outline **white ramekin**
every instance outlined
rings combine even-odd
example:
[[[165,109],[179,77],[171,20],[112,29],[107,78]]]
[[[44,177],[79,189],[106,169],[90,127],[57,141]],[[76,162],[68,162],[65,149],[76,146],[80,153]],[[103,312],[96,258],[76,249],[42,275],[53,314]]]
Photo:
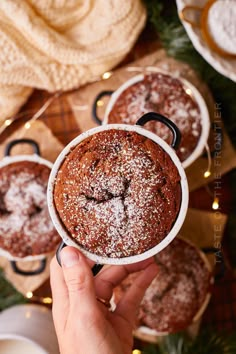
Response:
[[[192,164],[202,153],[207,143],[209,135],[210,127],[210,121],[208,109],[206,105],[205,101],[200,93],[195,86],[185,79],[178,77],[171,76],[174,78],[179,80],[183,84],[184,88],[188,93],[196,102],[200,110],[201,121],[201,125],[202,129],[200,138],[194,150],[188,158],[182,162],[183,167],[186,168]],[[128,80],[117,89],[114,92],[111,96],[109,101],[106,107],[104,117],[102,124],[109,124],[108,116],[117,100],[123,91],[124,91],[131,86],[144,79],[144,74],[140,74],[135,76]],[[171,74],[160,70],[154,72],[157,72],[170,76]]]
[[[47,167],[51,170],[53,165],[51,162],[41,157],[39,153],[39,146],[34,140],[30,139],[17,139],[9,142],[6,146],[5,156],[0,162],[0,169],[8,165],[15,164],[13,163],[28,161],[36,163],[43,165]],[[23,275],[35,275],[43,272],[46,266],[47,255],[52,252],[45,254],[32,255],[24,257],[17,257],[0,247],[0,256],[4,257],[10,261],[14,272]],[[30,155],[17,155],[11,156],[10,151],[14,145],[18,145],[24,143],[31,145],[34,149],[34,153]],[[17,265],[17,261],[23,262],[40,261],[38,268],[30,270],[26,270],[20,269]]]
[[[134,336],[139,339],[144,339],[149,342],[154,343],[160,340],[160,338],[170,334],[168,331],[164,332],[157,331],[146,326],[141,326],[134,330]],[[214,282],[214,278],[212,274],[209,281],[209,289],[201,306],[196,313],[192,320],[192,321],[186,329],[187,333],[189,331],[188,330],[192,328],[200,322],[201,318],[207,307],[209,303],[211,296],[212,289],[211,288]],[[204,262],[211,275],[212,273],[212,267],[205,253],[190,241],[181,237],[180,236],[181,240],[182,240],[194,247]]]
[[[41,164],[48,167],[51,171],[53,164],[49,161],[43,158],[36,154],[32,154],[34,155],[25,155],[7,156],[3,158],[0,162],[0,169],[8,165],[13,164],[17,162],[29,161]],[[40,260],[46,257],[44,254],[30,256],[22,257],[16,257],[12,255],[7,251],[3,249],[0,248],[0,256],[2,256],[6,258],[11,261],[31,261]]]
[[[186,215],[188,204],[188,184],[184,169],[175,152],[168,144],[155,134],[137,125],[113,124],[109,124],[88,130],[77,137],[68,144],[59,155],[54,164],[49,178],[48,187],[48,194],[47,192],[49,212],[55,227],[66,245],[74,246],[79,249],[90,259],[99,264],[126,264],[135,263],[148,258],[156,254],[162,250],[175,238],[183,223]],[[54,190],[54,185],[58,171],[66,157],[74,147],[80,143],[85,139],[99,132],[111,130],[111,129],[137,132],[137,133],[150,139],[160,146],[168,154],[178,170],[181,180],[180,182],[182,198],[179,212],[175,222],[170,232],[159,244],[143,253],[138,255],[120,258],[112,258],[99,256],[88,251],[79,246],[69,235],[60,219],[55,207],[53,194]]]

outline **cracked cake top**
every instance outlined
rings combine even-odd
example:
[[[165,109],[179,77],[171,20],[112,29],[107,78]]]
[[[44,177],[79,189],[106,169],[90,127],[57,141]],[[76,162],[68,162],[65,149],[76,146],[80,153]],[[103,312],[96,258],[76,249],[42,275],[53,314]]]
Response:
[[[50,168],[42,164],[30,161],[21,161],[12,163],[0,168],[0,247],[7,251],[12,255],[16,257],[22,257],[34,255],[43,254],[53,250],[59,242],[60,238],[55,229],[50,218],[47,205],[46,191],[50,172]]]
[[[151,140],[135,132],[111,129],[107,131],[99,132],[87,138],[71,149],[59,169],[54,186],[54,203],[59,216],[72,239],[86,250],[96,255],[114,258],[120,258],[140,254],[152,248],[164,239],[171,229],[180,209],[181,196],[180,177],[177,169],[168,154],[158,145]]]

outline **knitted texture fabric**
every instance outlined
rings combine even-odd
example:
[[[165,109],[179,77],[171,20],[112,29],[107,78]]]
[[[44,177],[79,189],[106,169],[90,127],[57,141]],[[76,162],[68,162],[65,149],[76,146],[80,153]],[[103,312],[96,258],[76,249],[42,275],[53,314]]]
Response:
[[[17,112],[21,106],[26,100],[34,88],[44,89],[51,92],[59,90],[65,91],[79,87],[84,84],[92,81],[104,72],[118,64],[131,49],[144,26],[146,18],[146,11],[140,0],[0,0],[0,122]]]

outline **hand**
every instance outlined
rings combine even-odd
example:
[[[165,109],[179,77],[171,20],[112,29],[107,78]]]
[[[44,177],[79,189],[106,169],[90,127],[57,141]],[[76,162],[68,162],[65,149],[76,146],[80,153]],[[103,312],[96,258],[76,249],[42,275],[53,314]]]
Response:
[[[53,301],[53,317],[61,354],[130,354],[132,351],[133,340],[132,331],[134,327],[137,311],[146,289],[157,274],[157,267],[153,258],[134,264],[122,266],[105,266],[96,277],[93,277],[91,270],[92,262],[85,258],[83,254],[73,247],[66,247],[61,252],[62,269],[58,264],[55,258],[51,261],[51,282]],[[112,312],[105,305],[98,300],[99,298],[109,302],[112,296],[114,287],[120,284],[129,274],[137,271],[141,272]]]

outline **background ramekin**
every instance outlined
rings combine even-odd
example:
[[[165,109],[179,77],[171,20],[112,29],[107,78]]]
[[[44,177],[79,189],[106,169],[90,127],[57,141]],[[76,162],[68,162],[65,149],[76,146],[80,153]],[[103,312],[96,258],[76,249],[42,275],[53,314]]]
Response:
[[[32,255],[24,257],[18,257],[14,256],[9,252],[0,247],[0,256],[4,257],[10,261],[13,269],[15,272],[24,275],[35,275],[41,273],[45,269],[46,265],[46,254]],[[8,165],[15,164],[13,163],[28,161],[36,163],[43,165],[47,167],[51,170],[53,166],[51,162],[43,158],[39,154],[35,153],[31,155],[23,155],[5,156],[0,162],[0,169]],[[24,271],[17,267],[16,261],[24,262],[35,261],[37,260],[41,261],[41,263],[37,269],[29,271]],[[30,139],[21,139],[17,140],[14,140],[9,143],[14,145],[18,144],[27,143],[31,145],[34,144],[38,144]],[[5,147],[8,148],[8,145]]]
[[[183,168],[186,168],[192,164],[203,152],[208,140],[210,129],[210,119],[208,109],[205,101],[200,93],[197,88],[185,79],[180,77],[176,77],[164,71],[158,69],[158,71],[153,71],[153,73],[161,73],[169,76],[174,78],[178,80],[182,83],[184,88],[188,93],[196,102],[200,110],[201,122],[202,131],[198,143],[193,151],[186,160],[182,161]],[[133,77],[125,82],[117,89],[112,93],[108,103],[105,110],[104,118],[101,124],[109,124],[108,116],[117,100],[122,93],[124,91],[131,86],[143,80],[144,78],[144,74],[140,74]],[[94,109],[97,100],[95,98]],[[147,73],[152,73],[151,71]]]
[[[204,300],[200,307],[193,318],[190,324],[186,327],[185,331],[190,331],[194,332],[192,334],[196,335],[200,324],[201,318],[209,303],[211,297],[212,287],[214,280],[212,267],[205,253],[194,244],[190,241],[181,237],[180,236],[181,240],[194,247],[202,259],[208,270],[211,275],[209,282],[209,288]],[[144,339],[144,337],[146,341],[154,343],[160,340],[161,337],[171,334],[168,331],[164,332],[157,331],[146,326],[141,326],[134,330],[134,336],[138,338],[139,339]]]

